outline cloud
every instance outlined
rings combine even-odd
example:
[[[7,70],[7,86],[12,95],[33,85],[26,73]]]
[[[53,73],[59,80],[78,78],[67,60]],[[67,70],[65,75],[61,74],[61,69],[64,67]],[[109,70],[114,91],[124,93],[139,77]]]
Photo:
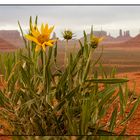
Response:
[[[49,24],[53,24],[57,27],[57,31],[60,30],[64,30],[62,29],[68,28],[72,29],[77,32],[82,32],[83,29],[87,29],[89,32],[91,24],[92,25],[94,25],[95,29],[101,29],[102,26],[102,28],[112,32],[113,34],[115,29],[118,30],[118,28],[128,29],[132,30],[133,34],[139,29],[140,21],[139,15],[140,11],[140,7],[138,6],[1,6],[0,9],[0,17],[1,21],[0,24],[0,28],[5,28],[9,29],[10,28],[18,28],[17,21],[19,20],[24,28],[28,27],[29,16],[33,16],[34,18],[37,14],[39,17],[39,21],[42,22],[48,22]]]

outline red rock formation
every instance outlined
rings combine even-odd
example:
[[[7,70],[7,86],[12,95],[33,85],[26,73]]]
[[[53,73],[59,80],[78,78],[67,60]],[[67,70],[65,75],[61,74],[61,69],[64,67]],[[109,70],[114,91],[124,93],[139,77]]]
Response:
[[[23,46],[23,42],[21,38],[20,33],[16,30],[0,30],[0,38],[6,41],[16,47],[20,47]]]
[[[137,35],[137,36],[127,41],[122,44],[123,45],[130,47],[140,47],[140,34]]]
[[[7,41],[3,40],[5,39],[0,38],[0,51],[15,51],[13,50],[17,49],[17,47]]]

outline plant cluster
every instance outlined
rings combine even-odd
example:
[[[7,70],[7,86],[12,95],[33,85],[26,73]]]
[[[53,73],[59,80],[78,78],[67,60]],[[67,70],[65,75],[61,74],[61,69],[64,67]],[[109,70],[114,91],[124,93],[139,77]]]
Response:
[[[67,53],[66,54],[67,63],[63,70],[59,67],[62,65],[57,63],[58,57],[57,47],[62,47],[57,45],[57,39],[52,39],[51,34],[54,27],[49,28],[47,23],[45,26],[42,24],[40,31],[37,24],[37,17],[34,24],[30,17],[30,27],[28,35],[24,35],[21,26],[19,24],[25,44],[25,48],[21,48],[15,52],[0,55],[0,71],[3,76],[2,81],[3,86],[0,90],[0,120],[3,120],[4,124],[0,124],[4,129],[4,134],[17,135],[114,135],[114,130],[117,126],[125,124],[130,119],[139,104],[139,98],[135,100],[135,102],[131,110],[128,114],[125,112],[127,107],[133,102],[129,100],[129,90],[127,85],[128,79],[126,78],[115,78],[115,73],[114,69],[107,75],[104,70],[102,65],[100,63],[98,70],[94,71],[95,66],[99,63],[100,57],[94,63],[92,60],[95,49],[98,47],[100,39],[96,37],[93,37],[93,30],[91,27],[91,42],[88,42],[86,33],[84,30],[84,42],[79,41],[80,47],[77,52]],[[101,120],[105,117],[109,108],[119,99],[119,103],[114,106],[111,117],[104,126]],[[121,135],[125,133],[125,125],[122,130]],[[122,120],[117,120],[118,116],[122,116]],[[65,30],[64,34],[68,35]],[[68,48],[68,42],[66,44]]]

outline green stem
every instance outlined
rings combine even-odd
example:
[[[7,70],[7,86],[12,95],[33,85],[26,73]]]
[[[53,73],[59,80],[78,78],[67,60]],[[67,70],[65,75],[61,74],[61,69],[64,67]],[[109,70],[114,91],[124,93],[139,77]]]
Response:
[[[46,52],[43,52],[43,73],[44,83],[44,87],[46,83]]]
[[[83,75],[82,84],[84,82],[85,78],[88,68],[91,58],[93,54],[94,49],[92,48],[91,48],[88,58],[87,62],[86,63],[85,70]]]
[[[45,88],[46,84],[46,52],[43,52],[43,50],[41,50],[41,59],[42,67],[41,67],[43,75],[43,79],[44,89],[44,94],[46,91],[46,86]]]
[[[43,59],[43,51],[41,50],[40,54],[41,52],[41,69],[43,69],[43,62],[44,64]]]
[[[68,40],[66,40],[65,53],[65,68],[66,68],[68,61],[68,57],[67,59],[68,55],[67,53],[68,49]]]
[[[103,54],[103,49],[104,49],[102,45],[102,49],[100,55],[96,61],[94,61],[96,62],[92,64],[92,68],[93,67],[98,63],[101,58]]]
[[[90,52],[86,65],[86,69],[91,59],[92,53],[93,53],[93,49],[91,49]]]
[[[28,47],[28,58],[31,58],[31,51],[30,49],[31,45],[30,47],[31,44],[29,42]],[[29,67],[29,77],[31,77],[31,73],[30,64]],[[29,82],[30,84],[30,80],[29,78]]]

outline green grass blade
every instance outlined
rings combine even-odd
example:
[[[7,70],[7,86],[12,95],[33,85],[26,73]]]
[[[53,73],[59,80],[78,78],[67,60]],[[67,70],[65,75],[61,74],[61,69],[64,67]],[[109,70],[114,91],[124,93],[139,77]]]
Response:
[[[136,110],[140,102],[140,97],[139,97],[133,106],[129,113],[125,118],[125,119],[121,121],[121,124],[125,124],[132,116]]]

